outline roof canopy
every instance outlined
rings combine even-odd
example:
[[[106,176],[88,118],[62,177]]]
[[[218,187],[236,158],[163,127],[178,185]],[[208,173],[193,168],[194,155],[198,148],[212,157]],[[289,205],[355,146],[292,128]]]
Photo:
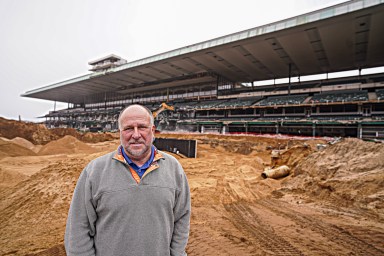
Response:
[[[106,71],[93,73],[30,91],[21,96],[73,103],[82,103],[84,98],[96,94],[113,92],[125,94],[134,92],[155,90],[196,84],[196,78],[193,74],[204,73],[214,74],[233,82],[247,82],[283,78],[292,76],[317,74],[380,66],[384,66],[384,36],[383,32],[384,16],[384,0],[351,1],[313,12],[218,38],[167,52],[112,68]],[[212,76],[206,76],[198,82],[213,82],[216,78]]]

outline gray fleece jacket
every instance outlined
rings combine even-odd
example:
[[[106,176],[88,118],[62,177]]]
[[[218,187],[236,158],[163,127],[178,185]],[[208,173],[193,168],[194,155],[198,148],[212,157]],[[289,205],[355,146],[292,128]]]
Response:
[[[172,156],[156,150],[154,161],[142,178],[139,183],[135,181],[127,165],[118,150],[91,161],[82,172],[75,188],[68,216],[65,235],[65,246],[67,255],[86,256],[90,255],[109,256],[129,255],[136,256],[164,256],[168,255],[177,256],[186,255],[185,250],[189,234],[191,209],[190,192],[186,176],[179,162]]]

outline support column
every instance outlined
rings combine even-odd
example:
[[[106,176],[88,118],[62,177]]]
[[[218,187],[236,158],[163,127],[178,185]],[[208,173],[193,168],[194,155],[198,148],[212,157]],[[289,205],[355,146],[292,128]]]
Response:
[[[105,91],[104,98],[104,109],[107,109],[107,94]]]
[[[289,63],[289,78],[288,91],[288,95],[291,95],[291,63]]]
[[[221,132],[224,136],[226,133],[227,129],[226,125],[223,125],[222,128],[222,132]]]
[[[362,133],[363,129],[362,128],[362,124],[360,123],[358,123],[358,129],[357,127],[358,131],[357,135],[359,139],[362,139]]]
[[[314,123],[312,123],[312,136],[315,137],[316,135],[316,124]]]

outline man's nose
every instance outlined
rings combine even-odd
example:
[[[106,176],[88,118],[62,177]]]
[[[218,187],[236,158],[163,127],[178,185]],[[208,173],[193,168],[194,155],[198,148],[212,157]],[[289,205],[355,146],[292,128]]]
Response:
[[[134,128],[132,136],[134,138],[139,138],[141,135],[139,131],[138,127],[134,127]]]

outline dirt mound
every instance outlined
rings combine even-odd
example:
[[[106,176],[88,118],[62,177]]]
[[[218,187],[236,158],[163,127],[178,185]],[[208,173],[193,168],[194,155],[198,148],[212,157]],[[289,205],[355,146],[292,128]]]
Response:
[[[80,138],[81,141],[91,143],[95,143],[107,141],[111,141],[117,139],[115,138],[119,138],[119,135],[116,136],[116,134],[110,133],[92,133],[88,132],[88,133],[83,134]]]
[[[70,135],[84,142],[91,143],[95,143],[114,140],[119,137],[118,132],[116,137],[116,133],[111,133],[107,132],[103,133],[91,133],[93,132],[80,133],[76,130],[72,128],[54,128],[49,130],[50,131],[54,134],[60,137],[63,137],[67,135]]]
[[[80,140],[85,142],[94,143],[104,141],[108,141],[116,139],[116,135],[109,133],[87,133],[83,134],[78,132],[72,128],[59,128],[47,129],[45,125],[29,122],[25,122],[5,119],[0,117],[0,137],[4,137],[10,139],[18,137],[23,138],[29,141],[35,145],[44,145],[51,141],[56,140],[65,136],[70,135]]]
[[[52,247],[63,242],[66,218],[75,184],[81,171],[89,160],[75,159],[68,159],[51,165],[13,187],[6,190],[0,191],[0,223],[2,223],[0,231],[0,255],[25,255],[29,253],[36,253],[44,249]]]
[[[382,255],[384,251],[382,239],[384,233],[383,190],[384,146],[351,139],[345,140],[317,152],[316,144],[324,141],[292,139],[278,139],[258,137],[207,135],[167,135],[163,137],[198,139],[198,158],[178,158],[186,173],[190,184],[192,202],[191,230],[187,250],[188,255],[194,256],[199,255]],[[74,187],[80,173],[89,160],[116,148],[119,140],[98,143],[91,146],[99,153],[86,155],[82,151],[78,154],[37,156],[33,157],[6,158],[0,161],[0,167],[7,171],[25,172],[32,168],[37,170],[20,182],[5,189],[0,189],[0,255],[64,255],[63,242],[66,218]],[[265,167],[272,164],[271,153],[277,150],[281,153],[275,164],[288,164],[292,169],[292,175],[279,179],[262,179],[261,174]],[[67,151],[73,143],[73,150],[83,143],[74,136],[67,136],[46,146],[52,146],[49,152],[54,153],[62,147]],[[158,138],[164,134],[155,134]]]
[[[13,171],[5,170],[0,167],[0,188],[4,188],[11,187],[15,185],[28,177],[28,176],[15,171]]]
[[[81,137],[81,135],[76,129],[70,128],[53,128],[48,130],[53,134],[57,135],[59,137],[63,137],[67,135],[70,135],[78,139],[82,138]]]
[[[51,132],[42,124],[23,122],[12,120],[8,120],[0,117],[0,136],[5,137],[9,139],[14,139],[12,138],[20,137],[25,139],[35,144],[45,144],[52,140],[58,139],[59,137]]]
[[[272,166],[279,166],[286,165],[290,167],[290,168],[294,168],[296,166],[305,158],[312,153],[314,149],[308,146],[304,145],[297,145],[285,150],[283,150],[279,153],[279,157],[275,159],[272,159]]]
[[[33,152],[38,153],[38,151],[41,149],[41,145],[35,145],[31,142],[23,138],[17,137],[10,140],[14,143],[17,144],[26,148],[33,151]]]
[[[301,147],[305,142],[310,147],[318,143],[325,143],[325,140],[315,139],[309,139],[305,140],[298,138],[281,138],[280,139],[278,135],[276,138],[259,136],[235,135],[227,135],[205,134],[194,133],[188,134],[181,134],[161,133],[156,135],[157,138],[167,138],[190,139],[197,140],[199,144],[209,144],[213,148],[220,148],[228,152],[236,153],[244,155],[253,155],[258,152],[263,152],[267,149],[271,150],[274,149],[278,149],[291,148],[295,146]]]
[[[0,159],[4,158],[4,157],[23,156],[32,156],[36,155],[36,153],[24,147],[14,143],[13,142],[8,140],[0,139]]]
[[[332,201],[335,205],[352,207],[352,205],[365,208],[384,210],[384,145],[370,142],[366,142],[356,139],[346,139],[341,142],[329,146],[325,149],[309,156],[300,163],[294,171],[293,178],[285,184],[288,188],[300,193],[303,193],[310,197],[328,201]]]
[[[66,135],[66,136],[62,138],[55,141],[52,141],[42,147],[39,152],[39,155],[43,155],[64,154],[85,153],[95,153],[96,151],[95,149],[80,141],[74,137],[70,135]]]

